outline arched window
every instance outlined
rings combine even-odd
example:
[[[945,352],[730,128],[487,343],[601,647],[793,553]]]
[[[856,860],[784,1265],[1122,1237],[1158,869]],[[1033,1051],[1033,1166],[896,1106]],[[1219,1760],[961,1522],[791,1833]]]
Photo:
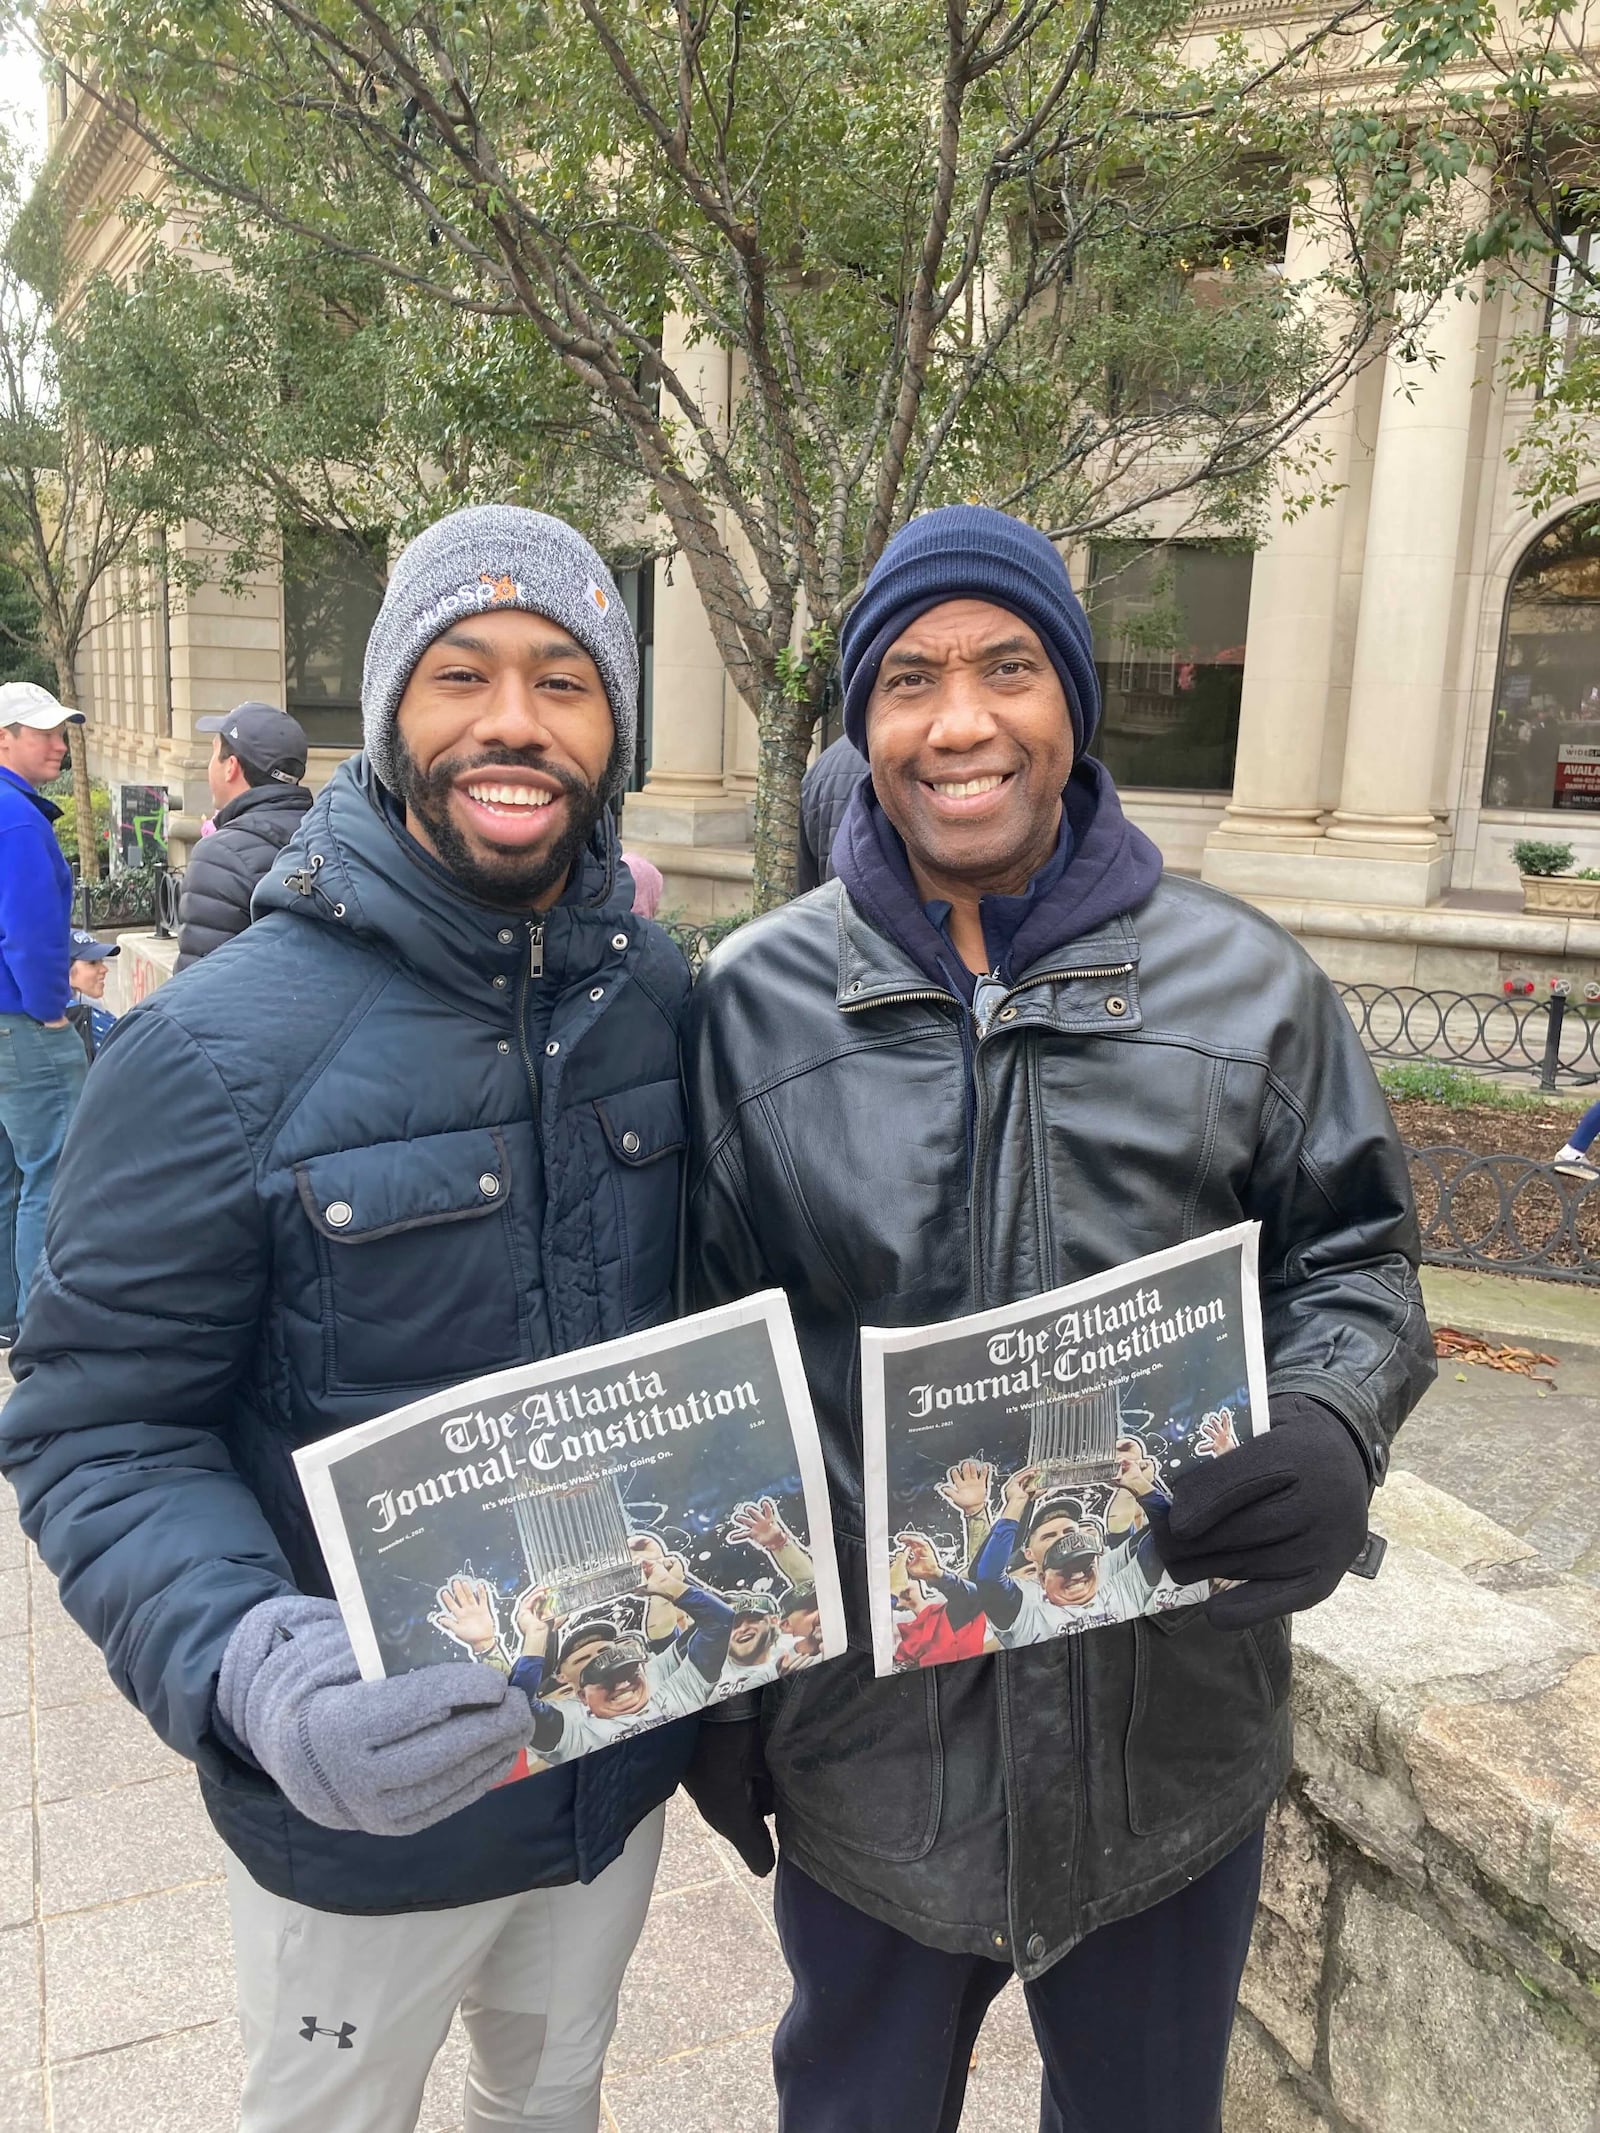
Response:
[[[1524,553],[1510,585],[1484,788],[1485,807],[1528,810],[1575,809],[1600,812],[1600,504],[1575,509],[1544,532]]]

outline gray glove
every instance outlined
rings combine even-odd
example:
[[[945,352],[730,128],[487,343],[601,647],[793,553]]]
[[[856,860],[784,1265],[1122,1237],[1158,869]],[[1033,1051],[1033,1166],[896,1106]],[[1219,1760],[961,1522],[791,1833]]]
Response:
[[[276,1782],[295,1809],[325,1827],[384,1836],[408,1836],[468,1806],[506,1777],[533,1730],[528,1698],[486,1664],[447,1662],[379,1681],[363,1681],[338,1608],[334,1602],[290,1594],[260,1603],[241,1620],[225,1650],[215,1704],[222,1724]]]

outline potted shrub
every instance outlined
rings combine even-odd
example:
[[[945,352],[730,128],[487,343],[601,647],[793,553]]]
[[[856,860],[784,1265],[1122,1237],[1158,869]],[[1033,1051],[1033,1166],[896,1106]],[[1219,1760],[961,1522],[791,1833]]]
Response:
[[[1572,873],[1573,847],[1567,844],[1523,839],[1512,846],[1512,855],[1522,879],[1524,906],[1526,912],[1575,916],[1600,916],[1600,870],[1590,869]]]

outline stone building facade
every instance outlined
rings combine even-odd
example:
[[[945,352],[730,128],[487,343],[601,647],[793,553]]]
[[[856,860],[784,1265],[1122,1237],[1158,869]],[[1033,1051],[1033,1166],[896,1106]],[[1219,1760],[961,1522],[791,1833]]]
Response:
[[[1600,976],[1600,919],[1525,916],[1510,847],[1522,836],[1571,842],[1577,867],[1600,865],[1600,536],[1572,514],[1600,500],[1600,474],[1557,510],[1536,518],[1520,502],[1509,450],[1532,412],[1532,396],[1506,389],[1502,357],[1512,337],[1537,320],[1537,300],[1475,287],[1445,302],[1422,345],[1371,367],[1317,422],[1334,501],[1298,518],[1275,509],[1255,555],[1192,538],[1094,547],[1068,557],[1094,617],[1108,708],[1100,749],[1167,862],[1263,903],[1340,975],[1433,986],[1497,987],[1508,974]],[[324,574],[313,557],[295,574],[268,573],[241,598],[208,586],[178,601],[156,584],[112,588],[78,677],[101,775],[167,786],[178,844],[198,833],[207,746],[193,737],[194,718],[251,696],[288,704],[312,734],[314,783],[358,740],[359,653],[374,593]],[[688,570],[680,561],[624,588],[641,626],[646,681],[640,762],[624,811],[625,839],[663,867],[669,905],[695,917],[733,912],[748,902],[756,749],[755,722],[725,677]],[[160,178],[94,106],[80,100],[53,113],[52,138],[80,268],[121,267],[135,234],[108,209]],[[1290,226],[1284,274],[1316,271],[1315,214]],[[1164,650],[1150,652],[1149,611],[1173,617]]]

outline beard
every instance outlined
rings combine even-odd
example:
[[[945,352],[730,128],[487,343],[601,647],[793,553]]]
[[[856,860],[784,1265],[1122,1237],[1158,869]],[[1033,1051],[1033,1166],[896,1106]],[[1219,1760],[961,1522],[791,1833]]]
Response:
[[[525,911],[562,886],[587,843],[607,803],[603,791],[535,754],[495,748],[477,756],[443,758],[424,773],[397,733],[397,791],[408,815],[422,825],[443,867],[477,900],[503,909]],[[533,770],[557,784],[567,803],[567,825],[552,845],[532,852],[511,849],[488,856],[473,848],[450,813],[451,790],[464,772],[509,767]],[[605,783],[610,784],[612,765],[608,764]]]

